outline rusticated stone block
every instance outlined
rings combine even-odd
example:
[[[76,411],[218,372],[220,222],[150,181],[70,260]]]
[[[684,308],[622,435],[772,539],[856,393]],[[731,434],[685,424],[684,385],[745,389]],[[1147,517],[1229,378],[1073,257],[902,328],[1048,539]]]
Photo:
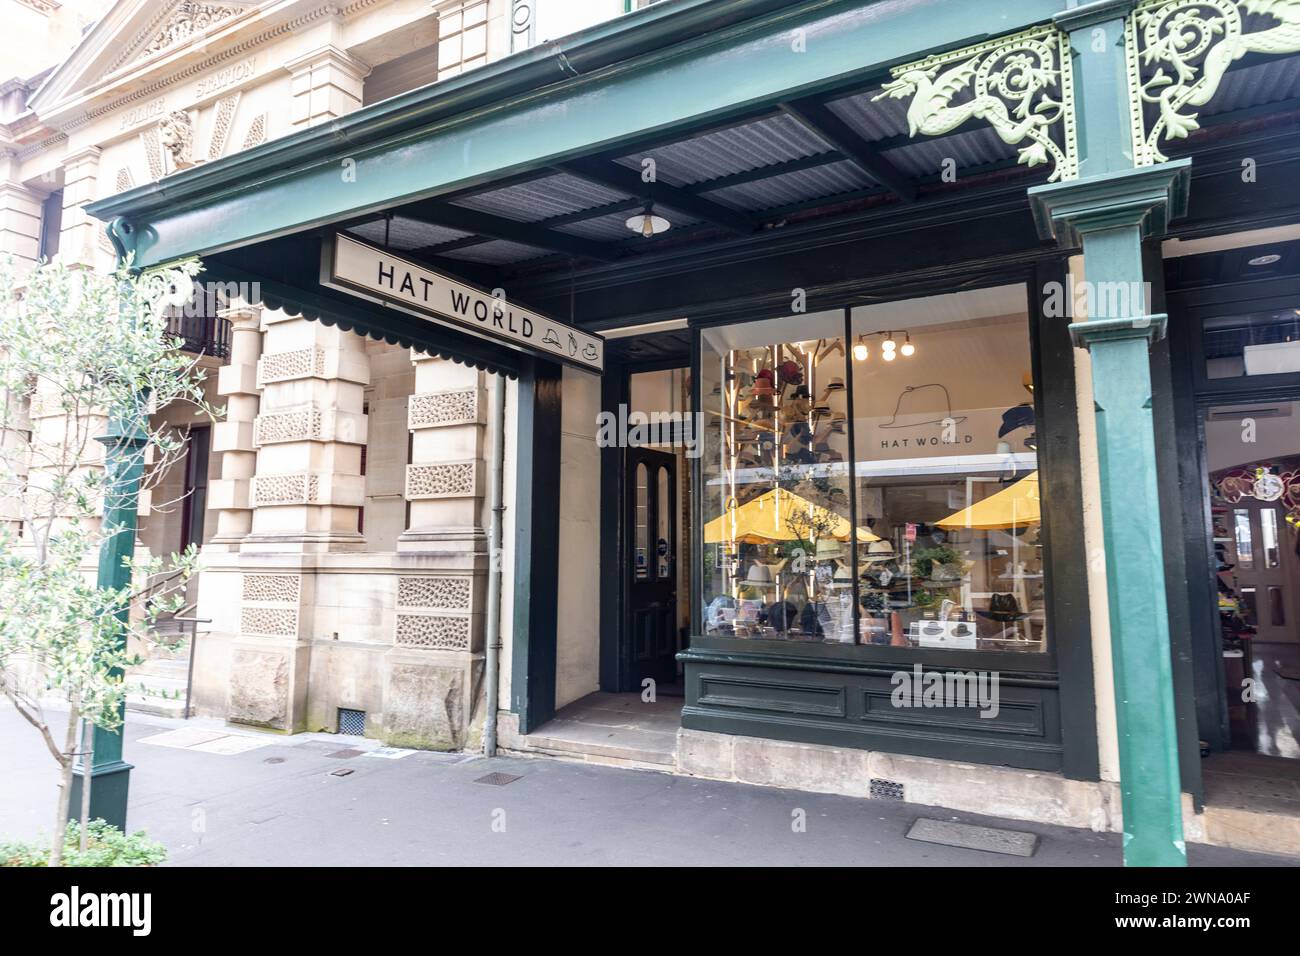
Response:
[[[233,655],[230,673],[230,693],[228,715],[229,721],[282,730],[289,730],[289,662],[283,654],[237,649]]]
[[[467,734],[466,683],[467,671],[463,668],[392,661],[390,666],[384,700],[384,741],[392,745],[438,750],[454,750],[463,748]]]

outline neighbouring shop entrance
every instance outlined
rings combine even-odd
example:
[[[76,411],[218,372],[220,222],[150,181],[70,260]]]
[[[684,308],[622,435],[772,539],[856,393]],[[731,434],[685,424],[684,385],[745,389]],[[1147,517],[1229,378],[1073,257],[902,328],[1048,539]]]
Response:
[[[1213,802],[1221,774],[1232,774],[1238,786],[1258,796],[1259,781],[1300,777],[1275,758],[1300,758],[1300,243],[1288,242],[1188,257],[1172,268],[1171,311],[1178,319],[1175,356],[1187,391],[1183,406],[1188,438],[1197,439],[1196,466],[1186,481],[1189,533],[1196,550],[1187,567],[1194,629],[1205,627],[1207,640],[1197,643],[1199,725],[1204,749],[1207,799]]]
[[[1300,401],[1271,400],[1209,407],[1204,415],[1215,598],[1221,637],[1231,747],[1279,758],[1300,756],[1300,589]]]

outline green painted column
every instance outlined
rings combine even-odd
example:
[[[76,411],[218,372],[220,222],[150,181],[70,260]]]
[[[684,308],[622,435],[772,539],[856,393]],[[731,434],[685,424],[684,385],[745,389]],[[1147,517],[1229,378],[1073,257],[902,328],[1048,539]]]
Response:
[[[1054,22],[1069,35],[1074,82],[1079,162],[1079,178],[1029,190],[1040,232],[1069,248],[1082,248],[1088,304],[1087,319],[1070,324],[1073,341],[1090,352],[1096,419],[1120,766],[1125,864],[1129,866],[1186,866],[1171,657],[1151,397],[1149,344],[1164,335],[1166,316],[1151,314],[1142,261],[1142,239],[1164,234],[1168,220],[1185,211],[1190,173],[1190,160],[1137,168],[1133,165],[1132,122],[1124,27],[1134,0],[1095,0],[1059,14]]]
[[[145,440],[132,425],[113,419],[106,433],[98,439],[105,447],[106,488],[103,524],[106,535],[100,550],[97,583],[100,588],[122,589],[130,583],[130,571],[125,562],[134,554],[138,521],[138,499],[143,471]],[[96,726],[93,731],[93,761],[89,771],[91,782],[90,820],[100,818],[125,831],[131,765],[122,760],[123,723],[117,732],[108,732]],[[84,761],[74,769],[68,819],[80,820],[82,787],[87,773]],[[125,622],[130,607],[124,606],[118,610],[118,617]]]
[[[1164,233],[1167,220],[1185,208],[1190,162],[1117,171],[1030,190],[1041,230],[1068,247],[1082,246],[1090,309],[1087,319],[1069,325],[1073,340],[1091,352],[1119,745],[1125,864],[1131,866],[1182,866],[1186,864],[1169,634],[1152,412],[1149,344],[1164,334],[1166,316],[1149,314],[1141,255],[1142,239]]]

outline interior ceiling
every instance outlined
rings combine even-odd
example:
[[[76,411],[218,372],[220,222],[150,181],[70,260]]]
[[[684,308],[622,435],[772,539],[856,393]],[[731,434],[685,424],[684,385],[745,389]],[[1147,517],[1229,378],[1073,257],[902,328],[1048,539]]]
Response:
[[[1018,165],[1018,147],[1005,143],[988,125],[976,119],[941,137],[909,137],[905,101],[881,98],[879,82],[786,103],[720,125],[631,144],[467,190],[409,204],[348,224],[347,229],[361,238],[472,282],[527,283],[612,262],[633,262],[665,251],[718,245],[747,235],[901,206],[1015,181],[1029,185],[1046,180],[1047,168]],[[1287,125],[1300,118],[1300,56],[1249,63],[1228,73],[1216,99],[1200,111],[1201,130],[1166,148],[1173,159],[1266,124]],[[648,239],[629,231],[624,222],[650,203],[673,224],[671,230]],[[646,160],[654,160],[655,183],[642,182]],[[655,347],[648,341],[618,345],[619,352]],[[955,178],[942,178],[945,159],[955,162]]]

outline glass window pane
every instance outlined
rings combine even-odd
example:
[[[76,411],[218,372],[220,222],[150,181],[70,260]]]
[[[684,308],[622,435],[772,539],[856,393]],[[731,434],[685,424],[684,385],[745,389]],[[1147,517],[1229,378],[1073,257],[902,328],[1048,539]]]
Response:
[[[672,512],[670,501],[670,490],[671,480],[669,470],[661,466],[657,472],[656,480],[658,497],[656,515],[657,528],[656,545],[656,557],[657,577],[662,580],[671,577],[672,534],[671,526]]]
[[[648,549],[649,533],[649,508],[648,469],[644,463],[638,463],[636,470],[634,532],[635,549],[634,566],[636,580],[645,580],[649,574],[649,553]]]
[[[1242,602],[1241,615],[1245,623],[1253,627],[1257,625],[1258,619],[1257,595],[1255,587],[1242,587],[1240,591]]]
[[[936,649],[1042,651],[1046,649],[1045,570],[1030,343],[1023,286],[1010,286],[852,310],[847,340],[842,310],[702,330],[701,389],[705,434],[703,456],[704,634],[717,636]]]
[[[1249,511],[1245,509],[1235,509],[1233,513],[1233,529],[1237,557],[1236,564],[1242,570],[1248,570],[1253,568],[1253,542]]]
[[[1286,625],[1283,597],[1283,593],[1281,587],[1272,586],[1268,587],[1268,601],[1271,626],[1282,627]]]
[[[1277,511],[1273,508],[1267,508],[1260,511],[1261,531],[1261,542],[1264,564],[1266,568],[1278,568],[1280,564]]]
[[[1213,379],[1300,372],[1300,309],[1287,309],[1251,314],[1210,318],[1204,322],[1203,335],[1207,377]]]
[[[848,469],[848,416],[843,312],[838,311],[706,330],[703,334],[702,385],[704,420],[704,633],[759,640],[824,641],[851,644],[856,642]]]
[[[1040,651],[1046,650],[1045,571],[1032,366],[1023,290],[1015,287],[853,310],[856,477],[858,521],[880,540],[860,545],[861,601],[869,641],[933,649]]]

